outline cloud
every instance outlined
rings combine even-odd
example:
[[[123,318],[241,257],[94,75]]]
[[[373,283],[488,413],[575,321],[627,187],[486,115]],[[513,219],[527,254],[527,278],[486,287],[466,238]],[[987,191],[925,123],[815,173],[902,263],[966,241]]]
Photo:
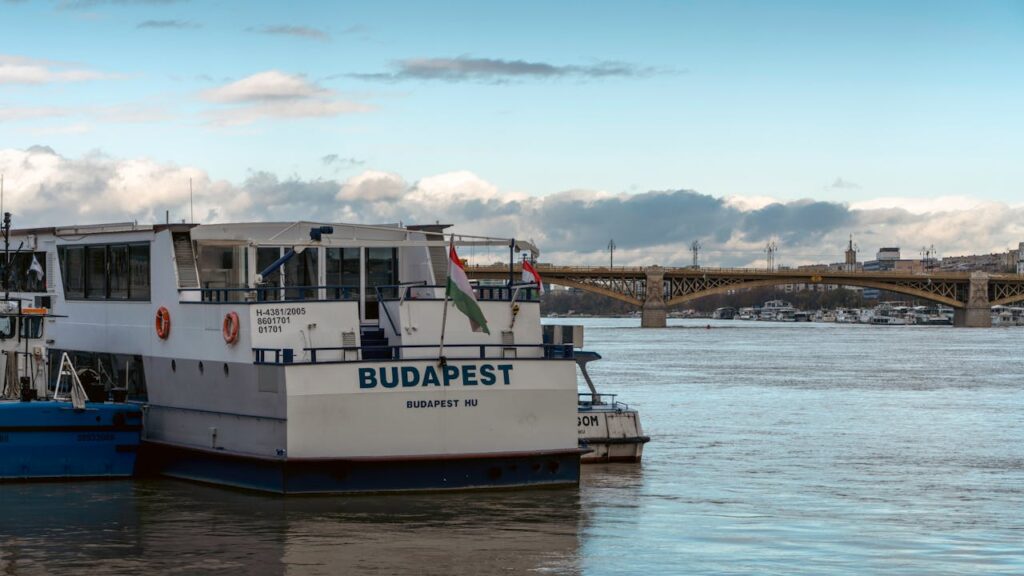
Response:
[[[98,152],[89,153],[77,158],[66,157],[45,146],[35,146],[25,150],[0,149],[0,172],[5,173],[5,204],[15,213],[17,226],[50,226],[74,223],[138,220],[143,223],[163,222],[165,209],[177,216],[187,214],[190,177],[196,192],[196,214],[206,219],[225,214],[244,214],[252,203],[246,191],[223,181],[214,181],[202,170],[165,164],[145,159],[117,159]]]
[[[357,159],[353,157],[344,158],[337,154],[333,153],[320,157],[323,164],[327,166],[332,166],[338,168],[354,167],[364,165],[365,161]]]
[[[35,85],[66,82],[77,82],[113,78],[117,76],[79,67],[70,63],[30,58],[21,56],[0,54],[0,84],[20,84]]]
[[[204,97],[209,101],[230,103],[262,101],[304,99],[325,93],[324,89],[315,86],[299,75],[291,75],[275,70],[262,72],[205,92]]]
[[[138,220],[143,223],[162,222],[167,209],[175,220],[188,214],[188,179],[193,179],[197,215],[203,222],[300,219],[366,223],[454,223],[456,233],[533,239],[543,251],[542,260],[555,263],[606,264],[608,239],[617,242],[616,262],[625,265],[687,265],[690,261],[689,242],[703,242],[702,263],[709,266],[763,266],[765,242],[771,237],[779,243],[778,263],[789,265],[841,261],[850,233],[863,250],[861,259],[870,259],[879,246],[901,244],[905,254],[914,255],[921,245],[934,245],[942,255],[999,252],[1024,240],[1024,208],[984,201],[967,207],[915,213],[896,207],[866,209],[808,199],[789,202],[754,202],[757,208],[745,208],[736,201],[682,189],[618,195],[594,190],[570,190],[542,196],[511,193],[467,170],[437,174],[411,182],[394,173],[369,169],[346,180],[286,178],[264,171],[254,171],[240,184],[216,179],[200,168],[175,166],[146,159],[118,159],[95,151],[73,159],[42,145],[26,149],[0,149],[0,170],[6,177],[7,205],[14,209],[19,227]],[[479,261],[503,258],[503,252],[479,249],[463,255]]]
[[[305,26],[283,25],[277,25],[260,28],[247,28],[245,31],[269,35],[282,35],[314,40],[326,41],[330,40],[330,34],[323,30]]]
[[[548,63],[460,56],[455,58],[424,58],[400,60],[393,63],[394,72],[383,73],[354,74],[350,76],[368,80],[394,81],[409,80],[438,80],[454,82],[463,81],[501,82],[516,79],[542,79],[575,78],[595,79],[615,77],[645,77],[655,73],[655,69],[640,67],[629,63],[606,61],[590,65],[556,65]]]
[[[194,22],[182,20],[147,20],[137,24],[136,28],[143,29],[197,29],[202,27],[202,25]]]
[[[861,186],[853,182],[846,180],[837,177],[834,181],[828,188],[843,190],[849,190],[860,189]]]
[[[248,124],[264,118],[296,118],[329,117],[345,114],[369,111],[371,106],[341,99],[335,92],[313,84],[301,76],[288,74],[274,69],[255,74],[234,82],[203,92],[201,97],[210,102],[229,105],[210,112],[211,124],[222,126]]]
[[[973,210],[986,202],[978,199],[962,196],[943,196],[941,197],[915,198],[909,197],[885,197],[855,202],[850,206],[854,209],[867,211],[872,210],[899,209],[914,214],[924,214],[940,212],[961,211]]]

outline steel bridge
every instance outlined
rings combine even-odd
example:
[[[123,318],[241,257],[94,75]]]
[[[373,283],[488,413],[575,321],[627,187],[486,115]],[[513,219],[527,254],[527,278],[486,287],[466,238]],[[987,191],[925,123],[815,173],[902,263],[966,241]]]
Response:
[[[955,326],[976,327],[991,327],[990,308],[994,305],[1024,302],[1024,274],[991,274],[980,272],[937,272],[915,273],[895,271],[828,271],[736,269],[723,268],[615,267],[558,266],[538,264],[536,268],[546,282],[596,293],[641,307],[643,327],[665,327],[667,308],[698,298],[749,288],[789,284],[853,286],[878,289],[907,295],[953,307]],[[510,270],[507,265],[467,266],[467,274],[474,279],[508,279]],[[521,269],[517,266],[513,269],[517,279]]]

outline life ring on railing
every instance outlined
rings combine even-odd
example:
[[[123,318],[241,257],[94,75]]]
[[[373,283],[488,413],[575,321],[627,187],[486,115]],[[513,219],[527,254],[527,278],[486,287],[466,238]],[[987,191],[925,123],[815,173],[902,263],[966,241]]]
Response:
[[[224,339],[227,344],[234,344],[237,340],[239,334],[240,322],[238,314],[234,310],[225,315],[222,325],[222,334]]]
[[[162,305],[157,311],[155,317],[155,329],[157,336],[161,339],[167,339],[171,329],[171,318],[168,309]]]

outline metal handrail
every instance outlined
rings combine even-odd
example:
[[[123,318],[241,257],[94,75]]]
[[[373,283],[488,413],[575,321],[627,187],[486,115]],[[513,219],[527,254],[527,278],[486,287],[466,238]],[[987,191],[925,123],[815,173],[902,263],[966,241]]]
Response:
[[[584,393],[578,393],[578,403],[581,407],[610,406],[616,410],[629,410],[629,404],[616,400],[617,394],[611,394],[586,392]],[[589,402],[584,399],[589,397]]]
[[[383,345],[318,347],[306,347],[299,349],[309,354],[309,362],[295,362],[295,349],[289,348],[253,348],[256,364],[318,364],[317,353],[321,352],[357,350],[362,351],[390,350],[390,360],[399,359],[399,350],[408,348],[413,349],[438,348],[438,344],[417,344],[413,345]],[[544,356],[536,359],[553,360],[574,359],[574,347],[570,344],[504,344],[498,343],[476,344],[446,344],[445,349],[466,348],[478,348],[480,352],[479,359],[487,359],[487,348],[513,349],[535,349],[540,348],[544,350]],[[273,354],[275,360],[267,362],[266,357],[268,353]],[[355,362],[360,360],[342,361],[324,361],[329,363],[346,362]],[[417,358],[414,360],[428,360],[431,358]],[[378,361],[389,359],[373,359]]]
[[[350,301],[358,299],[359,286],[337,285],[319,285],[315,286],[269,286],[209,288],[178,288],[179,292],[200,292],[203,302],[230,302],[229,295],[233,293],[247,293],[256,295],[256,302],[281,301]],[[302,298],[290,299],[286,297],[269,299],[264,297],[268,293],[279,291],[286,295],[289,290],[304,292],[310,291],[331,290],[338,296],[331,298]]]
[[[404,286],[425,286],[427,281],[420,281],[416,282],[408,282],[391,285],[384,285],[374,286],[379,308],[383,308],[388,321],[394,335],[399,333],[387,307],[382,305],[382,302],[386,301],[382,295],[382,289],[387,288],[400,288]],[[387,301],[392,301],[391,299],[387,299]]]
[[[506,284],[500,285],[475,285],[479,301],[510,301],[517,290],[526,296],[518,296],[515,301],[526,302],[538,301],[536,283],[515,283],[510,286]],[[423,283],[407,283],[406,289],[394,297],[383,297],[378,295],[379,301],[403,301],[407,300],[434,301],[444,300],[444,298],[413,298],[408,295],[412,288],[428,288],[445,289],[446,286]],[[382,286],[379,288],[398,288],[406,285],[396,285]],[[495,292],[502,294],[500,298],[493,297]]]

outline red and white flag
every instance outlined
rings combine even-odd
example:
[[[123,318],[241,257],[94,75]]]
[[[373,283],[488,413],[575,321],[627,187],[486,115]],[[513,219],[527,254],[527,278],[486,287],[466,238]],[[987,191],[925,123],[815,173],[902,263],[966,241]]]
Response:
[[[529,261],[524,260],[522,264],[522,281],[525,282],[536,283],[538,288],[538,293],[543,294],[544,292],[542,280],[540,275],[535,268],[531,265]]]

